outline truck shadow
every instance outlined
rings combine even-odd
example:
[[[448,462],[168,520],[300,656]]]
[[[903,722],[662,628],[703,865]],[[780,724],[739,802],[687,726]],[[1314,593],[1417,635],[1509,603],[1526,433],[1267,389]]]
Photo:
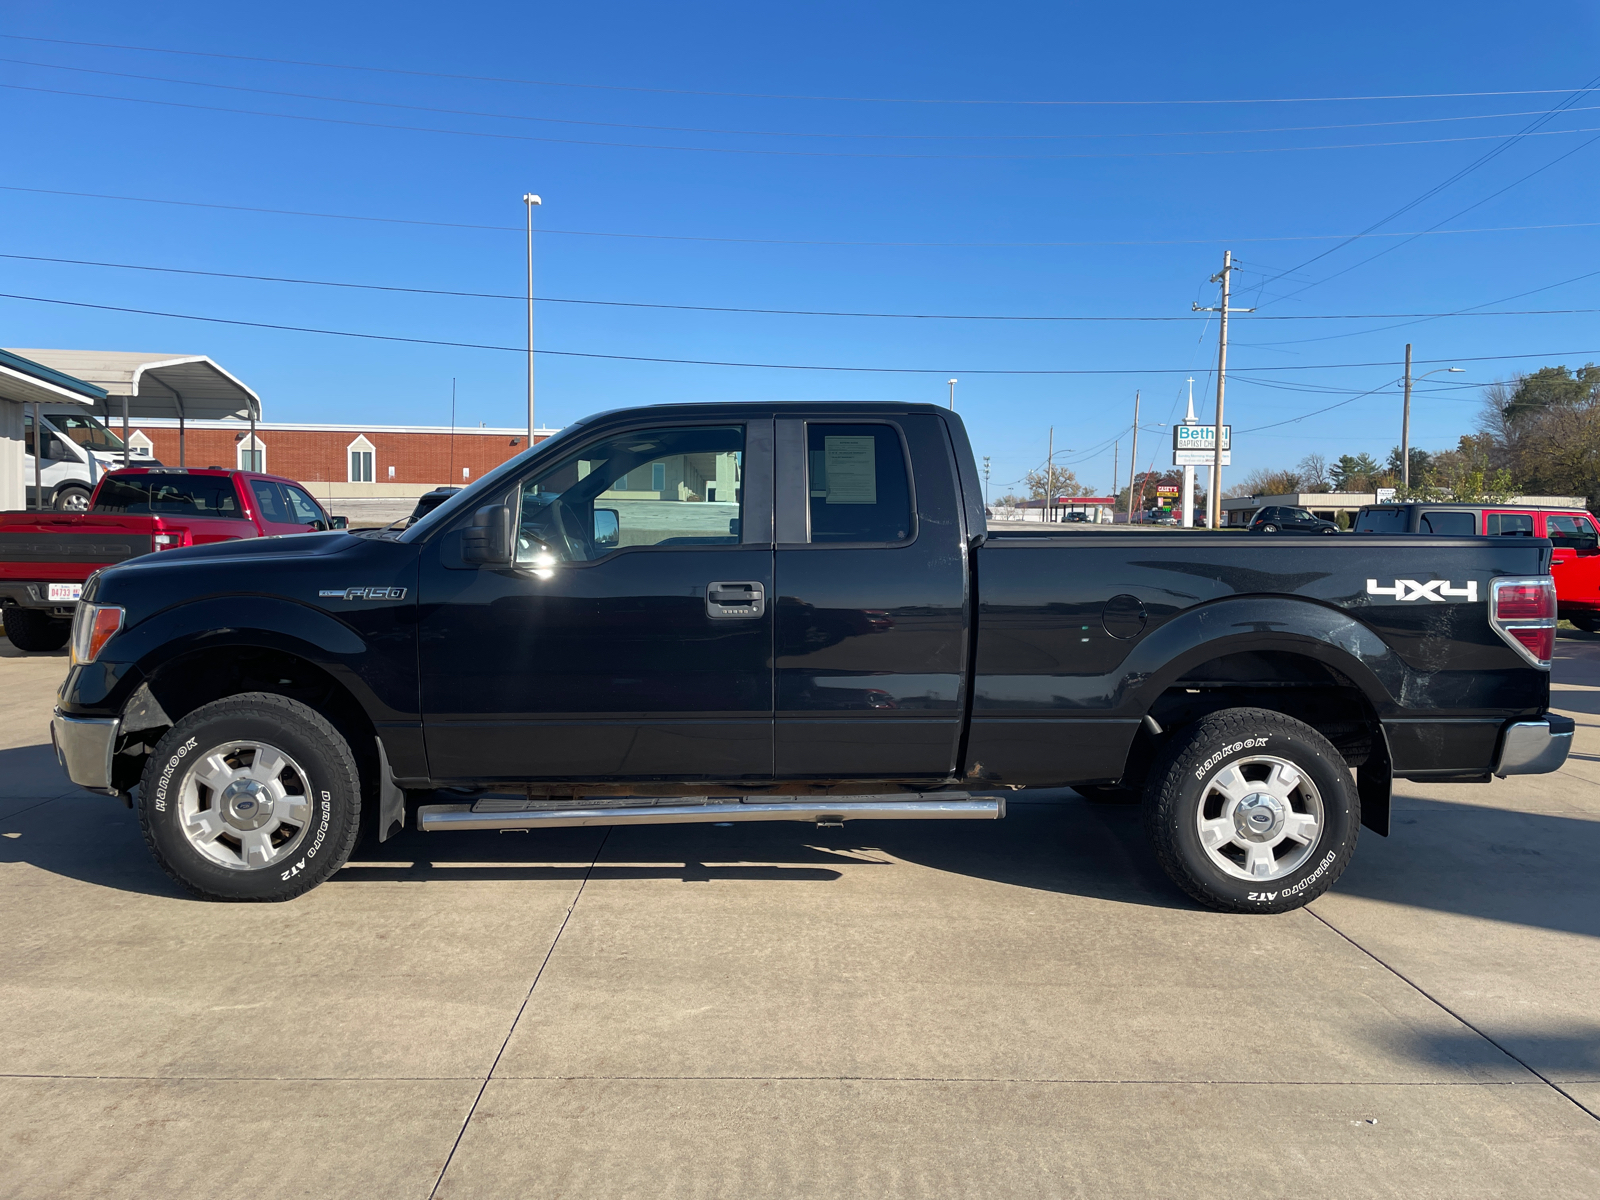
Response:
[[[1192,910],[1198,907],[1165,878],[1144,838],[1138,808],[1090,803],[1065,789],[1011,795],[1005,821],[851,822],[838,829],[784,822],[714,825],[639,826],[518,833],[424,834],[410,828],[384,844],[363,843],[335,879],[340,884],[466,880],[676,879],[688,883],[734,880],[828,884],[860,870],[891,870],[904,863],[1012,886],[1157,908]],[[1336,886],[1338,892],[1405,906],[1600,937],[1600,820],[1405,798],[1397,809],[1394,836],[1386,839],[1364,833],[1353,864]],[[149,857],[135,814],[115,800],[78,791],[66,793],[48,745],[0,750],[0,780],[11,784],[0,799],[0,864],[26,864],[52,874],[126,892],[183,897]]]

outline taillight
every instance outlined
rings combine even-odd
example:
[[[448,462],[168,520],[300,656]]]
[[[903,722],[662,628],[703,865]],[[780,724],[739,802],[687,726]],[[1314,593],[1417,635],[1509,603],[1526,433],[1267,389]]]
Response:
[[[1557,611],[1557,598],[1553,576],[1545,575],[1522,578],[1502,578],[1491,581],[1489,608],[1490,623],[1501,637],[1534,665],[1549,670],[1555,647]]]
[[[94,662],[106,643],[121,629],[125,614],[124,609],[118,606],[80,603],[75,613],[71,641],[71,656],[73,664],[82,665]]]

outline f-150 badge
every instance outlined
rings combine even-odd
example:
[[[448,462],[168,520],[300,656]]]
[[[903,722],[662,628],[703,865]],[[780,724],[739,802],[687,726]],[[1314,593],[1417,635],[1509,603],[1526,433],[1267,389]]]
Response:
[[[1392,587],[1380,586],[1378,580],[1368,578],[1367,583],[1367,594],[1375,596],[1389,596],[1401,601],[1427,600],[1437,602],[1446,602],[1451,599],[1459,599],[1470,603],[1478,600],[1477,581],[1469,581],[1463,586],[1457,587],[1449,580],[1435,580],[1424,582],[1407,579],[1396,579]]]
[[[329,590],[320,590],[318,594],[320,598],[341,598],[347,600],[399,600],[405,597],[407,589],[402,587],[352,587],[347,589]]]

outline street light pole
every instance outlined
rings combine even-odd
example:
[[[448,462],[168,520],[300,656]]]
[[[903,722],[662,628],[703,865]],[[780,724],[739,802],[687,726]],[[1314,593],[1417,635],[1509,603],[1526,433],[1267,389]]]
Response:
[[[1408,343],[1405,348],[1404,391],[1401,451],[1401,476],[1402,488],[1409,491],[1409,437],[1410,405],[1413,382],[1419,382],[1433,373],[1464,373],[1464,368],[1439,368],[1413,380],[1411,373],[1412,355],[1412,345]]]
[[[526,207],[527,221],[527,405],[528,448],[534,445],[535,418],[534,317],[533,270],[533,208],[542,204],[542,197],[528,192],[523,198]]]
[[[955,386],[959,380],[952,378],[947,381],[949,386],[949,407],[953,412],[954,406],[954,400]]]

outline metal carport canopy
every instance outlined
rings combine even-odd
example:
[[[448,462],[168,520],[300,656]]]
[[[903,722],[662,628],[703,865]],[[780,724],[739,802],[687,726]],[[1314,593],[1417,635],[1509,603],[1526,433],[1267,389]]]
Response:
[[[126,397],[129,418],[172,417],[183,419],[238,419],[256,421],[261,419],[260,399],[251,389],[206,356],[110,351],[39,349],[18,349],[11,352],[104,389],[109,396],[95,405],[95,411],[106,418],[120,418],[124,412],[123,401]]]

